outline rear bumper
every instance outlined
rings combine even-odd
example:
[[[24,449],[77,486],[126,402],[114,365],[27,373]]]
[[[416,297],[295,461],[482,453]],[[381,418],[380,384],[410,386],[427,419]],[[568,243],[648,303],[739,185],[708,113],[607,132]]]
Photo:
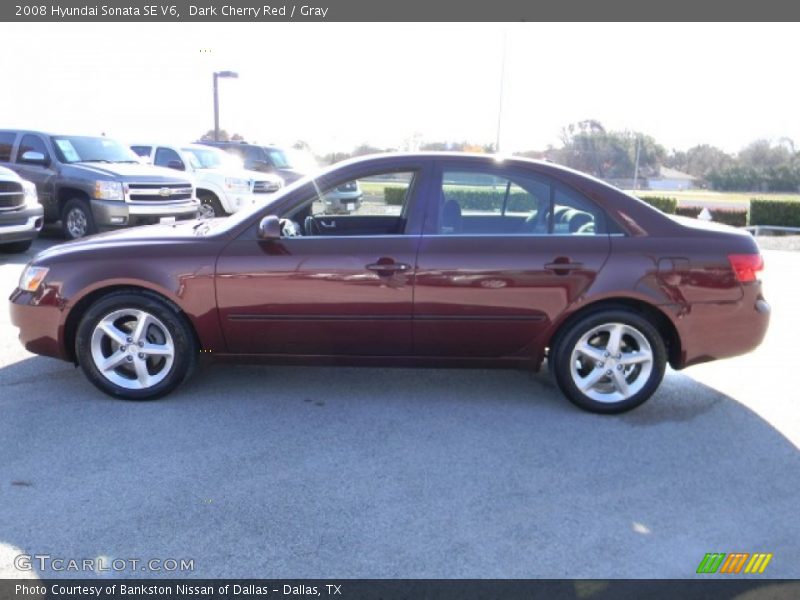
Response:
[[[326,212],[332,214],[343,213],[347,213],[353,210],[358,210],[361,205],[361,199],[363,194],[359,191],[355,192],[333,192],[324,196],[323,200]]]
[[[750,352],[761,344],[768,329],[772,309],[761,294],[761,283],[754,283],[745,286],[743,298],[739,301],[722,303],[696,303],[691,305],[686,313],[678,316],[674,321],[681,340],[681,353],[678,361],[673,367],[682,368],[708,361],[736,356]]]
[[[92,199],[91,207],[97,228],[103,229],[152,224],[156,223],[163,217],[173,217],[177,220],[192,219],[197,217],[200,204],[197,199],[187,200],[176,202],[127,202]]]
[[[17,211],[5,212],[0,212],[0,243],[7,243],[30,240],[36,238],[43,225],[43,207],[37,206]]]

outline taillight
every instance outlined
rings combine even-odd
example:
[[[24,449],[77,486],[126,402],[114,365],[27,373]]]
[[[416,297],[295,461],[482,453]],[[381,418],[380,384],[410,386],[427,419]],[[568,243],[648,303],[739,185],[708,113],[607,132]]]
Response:
[[[733,254],[728,256],[729,261],[734,272],[739,282],[745,283],[757,280],[757,274],[764,269],[763,257],[759,254]]]

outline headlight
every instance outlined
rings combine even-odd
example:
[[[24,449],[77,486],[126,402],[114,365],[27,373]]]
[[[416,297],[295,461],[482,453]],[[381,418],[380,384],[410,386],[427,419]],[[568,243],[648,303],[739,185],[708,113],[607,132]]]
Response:
[[[113,181],[99,180],[95,182],[94,197],[98,199],[113,200],[124,200],[123,188],[122,183]]]
[[[250,190],[250,185],[248,180],[239,178],[225,177],[225,184],[228,189],[238,191],[242,191],[246,192]]]
[[[19,288],[24,291],[31,292],[36,292],[42,283],[49,270],[48,268],[28,265],[24,270],[20,278],[19,284]]]
[[[35,184],[29,181],[23,181],[23,186],[25,203],[30,207],[34,207],[39,204],[37,192]]]

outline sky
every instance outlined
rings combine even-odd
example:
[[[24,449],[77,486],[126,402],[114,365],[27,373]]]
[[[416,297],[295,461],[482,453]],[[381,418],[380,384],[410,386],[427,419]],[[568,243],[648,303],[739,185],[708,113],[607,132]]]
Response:
[[[0,23],[0,36],[6,49],[0,62],[0,128],[29,128],[59,132],[109,135],[130,142],[185,142],[194,140],[213,127],[212,74],[214,70],[235,70],[240,78],[220,80],[220,127],[255,142],[290,144],[303,139],[317,154],[351,150],[360,143],[401,149],[412,140],[493,143],[497,136],[501,92],[500,145],[503,153],[557,146],[561,128],[580,119],[597,119],[608,129],[636,130],[653,136],[670,151],[708,142],[734,153],[755,139],[788,137],[800,142],[800,79],[794,70],[800,24],[595,24],[255,23],[14,23]]]

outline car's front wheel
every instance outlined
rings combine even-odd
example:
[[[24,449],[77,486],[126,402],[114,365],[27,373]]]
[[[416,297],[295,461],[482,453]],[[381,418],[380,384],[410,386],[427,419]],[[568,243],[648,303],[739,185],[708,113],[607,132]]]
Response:
[[[614,309],[596,312],[574,322],[558,335],[550,353],[551,367],[559,387],[571,402],[588,411],[599,413],[620,413],[641,405],[653,394],[662,381],[665,369],[667,353],[662,336],[649,320],[637,313],[626,309]]]
[[[80,366],[90,381],[101,390],[115,397],[130,400],[146,400],[158,398],[172,391],[188,377],[196,364],[198,351],[194,335],[184,317],[155,295],[147,292],[117,292],[109,295],[92,305],[81,320],[76,337],[76,352]]]
[[[197,193],[200,201],[199,214],[200,219],[206,219],[226,216],[227,214],[223,208],[218,198],[213,194],[206,192]]]

